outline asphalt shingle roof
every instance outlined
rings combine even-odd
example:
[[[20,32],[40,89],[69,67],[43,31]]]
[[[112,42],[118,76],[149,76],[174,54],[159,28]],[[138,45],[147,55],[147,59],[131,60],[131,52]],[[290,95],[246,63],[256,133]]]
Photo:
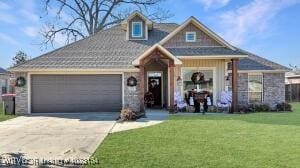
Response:
[[[103,68],[133,68],[132,64],[131,62],[140,55],[153,45],[158,42],[176,28],[179,26],[172,23],[168,24],[164,23],[162,24],[154,24],[153,30],[149,32],[148,36],[148,40],[127,41],[125,37],[125,31],[121,29],[121,25],[118,25],[103,31],[101,31],[92,36],[63,47],[35,58],[25,63],[14,68],[15,69],[48,68],[58,68],[56,69],[70,68],[75,69],[80,68],[84,69]]]
[[[159,42],[171,32],[176,29],[179,25],[174,23],[154,23],[152,31],[149,31],[148,40],[127,41],[125,37],[125,32],[120,25],[115,26],[106,30],[101,31],[92,36],[78,41],[35,58],[17,66],[12,68],[11,70],[42,69],[112,69],[133,68],[132,61],[142,54],[153,45]],[[239,60],[239,70],[282,70],[286,71],[290,69],[283,66],[258,56],[240,49],[234,51],[224,47],[201,47],[197,48],[167,48],[174,56],[185,56],[218,55],[247,55],[250,57]]]
[[[225,47],[194,47],[192,48],[167,48],[173,55],[178,56],[197,56],[214,55],[245,55],[244,53],[237,50],[235,51]]]
[[[239,51],[244,53],[248,55],[248,57],[240,60],[239,63],[239,70],[275,70],[290,71],[290,69],[277,63],[271,61],[244,50],[238,49]]]

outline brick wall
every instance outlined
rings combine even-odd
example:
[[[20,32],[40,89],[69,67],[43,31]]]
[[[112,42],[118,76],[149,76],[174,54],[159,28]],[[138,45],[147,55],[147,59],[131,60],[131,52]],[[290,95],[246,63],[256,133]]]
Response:
[[[139,112],[140,110],[140,104],[139,93],[140,88],[139,77],[139,73],[137,72],[133,73],[124,73],[124,106],[127,107],[129,106],[131,108],[135,111]],[[134,76],[137,80],[138,82],[136,87],[131,87],[127,86],[127,80],[130,76]]]
[[[285,102],[285,77],[284,73],[264,73],[263,76],[263,103],[266,104],[270,105],[271,107],[275,107],[277,103],[284,102]],[[238,84],[238,93],[239,105],[243,105],[248,104],[248,74],[246,73],[239,73]],[[230,79],[229,84],[231,87],[231,74],[229,74]]]
[[[16,74],[16,78],[17,78],[21,76],[25,78],[26,79],[26,83],[25,86],[21,87],[15,87],[15,91],[16,95],[15,100],[15,110],[16,114],[28,114],[28,86],[27,73],[18,73]]]
[[[285,102],[285,74],[283,73],[265,73],[264,76],[264,88],[263,86],[264,92],[264,102],[268,104],[273,107],[277,105],[276,104],[281,102]]]
[[[246,73],[239,73],[238,76],[238,103],[239,105],[243,105],[248,104],[248,74]],[[230,89],[232,84],[231,78],[231,74],[229,74],[229,83]]]

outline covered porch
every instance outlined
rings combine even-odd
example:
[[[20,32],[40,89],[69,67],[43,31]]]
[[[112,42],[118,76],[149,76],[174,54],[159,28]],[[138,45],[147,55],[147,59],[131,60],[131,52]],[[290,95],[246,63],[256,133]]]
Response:
[[[159,95],[154,96],[158,101],[152,103],[157,107],[164,108],[171,113],[175,113],[175,104],[174,100],[176,95],[180,94],[182,99],[186,101],[187,92],[192,90],[199,91],[207,91],[211,97],[211,106],[215,106],[220,97],[220,93],[223,91],[228,90],[232,91],[232,95],[231,112],[238,112],[238,75],[237,70],[238,58],[231,58],[205,59],[180,59],[180,60],[163,47],[159,45],[155,45],[148,50],[133,62],[134,65],[139,68],[140,93],[139,95],[141,112],[145,112],[146,107],[145,96],[149,91],[158,93]],[[203,73],[205,77],[205,81],[200,87],[192,83],[191,76],[195,72]],[[232,68],[230,76],[227,72],[227,65],[230,61]],[[151,86],[159,86],[155,91],[151,90]]]

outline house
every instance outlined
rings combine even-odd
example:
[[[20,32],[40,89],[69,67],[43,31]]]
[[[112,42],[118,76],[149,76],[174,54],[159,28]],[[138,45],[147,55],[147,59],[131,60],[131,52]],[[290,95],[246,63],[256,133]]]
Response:
[[[286,93],[286,101],[291,102],[300,102],[300,75],[298,71],[296,69],[295,71],[291,71],[286,73],[285,75]]]
[[[9,72],[4,69],[0,67],[0,101],[1,103],[2,99],[1,95],[7,93],[8,89],[9,76]]]
[[[142,14],[138,12],[134,12],[120,24],[99,32],[94,35],[45,54],[10,69],[18,77],[23,77],[26,85],[16,88],[16,114],[24,114],[42,112],[86,112],[119,111],[123,107],[130,107],[134,110],[143,112],[145,108],[144,95],[150,90],[155,93],[154,107],[166,107],[170,112],[174,112],[174,93],[178,92],[183,96],[196,87],[191,80],[193,73],[200,73],[203,80],[201,86],[197,85],[197,89],[208,92],[212,98],[212,103],[215,105],[220,97],[220,93],[225,90],[232,90],[233,96],[232,108],[236,112],[239,104],[252,103],[266,103],[273,106],[277,103],[285,101],[285,72],[289,69],[278,64],[233,46],[227,42],[195,18],[190,16],[183,24],[169,23],[154,23]]]
[[[287,72],[285,75],[285,80],[286,78],[285,83],[288,84],[300,84],[300,74],[296,72]]]

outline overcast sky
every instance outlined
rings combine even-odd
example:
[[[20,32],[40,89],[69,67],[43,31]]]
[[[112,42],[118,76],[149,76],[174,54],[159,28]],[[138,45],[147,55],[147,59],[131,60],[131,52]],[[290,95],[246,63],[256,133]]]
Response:
[[[174,16],[166,22],[182,23],[190,16],[194,16],[233,45],[242,48],[271,60],[287,66],[290,64],[296,65],[300,65],[300,0],[167,0],[160,6],[169,10]],[[49,46],[47,50],[41,49],[39,31],[45,20],[40,18],[43,14],[43,7],[42,0],[0,0],[0,66],[6,68],[12,64],[12,58],[17,51],[21,50],[28,54],[32,58],[54,49]],[[63,39],[56,39],[56,48],[64,45]]]

